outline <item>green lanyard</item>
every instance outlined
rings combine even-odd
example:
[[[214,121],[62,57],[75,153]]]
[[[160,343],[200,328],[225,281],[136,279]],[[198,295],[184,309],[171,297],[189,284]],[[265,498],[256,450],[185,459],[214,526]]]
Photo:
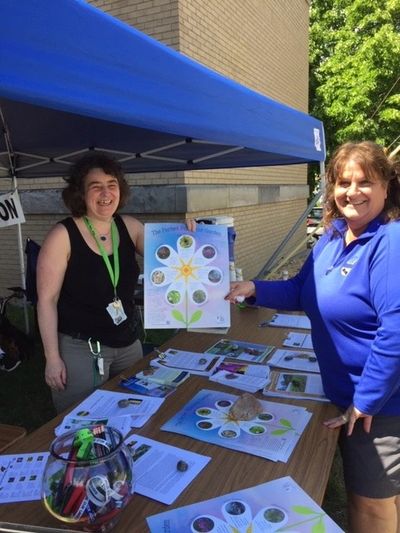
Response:
[[[107,268],[110,278],[112,284],[114,288],[114,294],[117,298],[116,288],[118,284],[120,272],[119,258],[118,247],[118,234],[115,222],[116,221],[112,220],[111,227],[111,231],[112,249],[113,255],[114,269],[113,269],[108,256],[102,244],[98,238],[97,233],[95,229],[88,218],[85,216],[83,219],[90,233],[91,233],[95,240],[104,262]]]

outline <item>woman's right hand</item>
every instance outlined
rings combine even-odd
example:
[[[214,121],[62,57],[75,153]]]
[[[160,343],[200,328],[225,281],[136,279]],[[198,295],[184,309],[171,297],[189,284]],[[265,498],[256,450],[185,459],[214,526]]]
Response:
[[[246,298],[250,297],[255,296],[255,286],[254,282],[250,281],[242,281],[238,282],[232,282],[230,286],[230,292],[225,296],[225,300],[227,300],[232,303],[236,303],[242,301]]]
[[[47,384],[51,389],[59,391],[64,390],[66,383],[67,375],[66,368],[64,362],[60,356],[51,360],[47,360],[45,370],[45,379]]]

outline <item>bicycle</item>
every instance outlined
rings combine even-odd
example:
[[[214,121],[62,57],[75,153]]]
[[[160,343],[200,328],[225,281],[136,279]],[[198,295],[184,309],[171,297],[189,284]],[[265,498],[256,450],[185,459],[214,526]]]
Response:
[[[25,290],[20,287],[9,287],[6,289],[11,291],[10,295],[0,298],[0,370],[10,372],[16,369],[20,364],[22,360],[33,355],[33,344],[28,335],[12,324],[7,316],[7,306],[12,299],[22,300],[25,296]]]

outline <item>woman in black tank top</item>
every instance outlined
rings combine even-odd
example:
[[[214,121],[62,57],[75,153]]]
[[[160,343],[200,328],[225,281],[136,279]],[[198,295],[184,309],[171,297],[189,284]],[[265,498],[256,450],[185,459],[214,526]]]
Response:
[[[133,297],[139,273],[136,254],[143,255],[144,242],[144,229],[141,222],[129,215],[116,215],[117,210],[125,204],[130,191],[119,162],[100,152],[92,152],[73,164],[62,197],[73,216],[63,220],[51,229],[42,246],[37,265],[38,319],[46,360],[45,378],[52,391],[53,400],[58,413],[91,393],[95,387],[122,371],[142,357],[142,347],[137,337],[135,325],[135,307]],[[189,230],[195,228],[194,221],[188,221]]]
[[[136,253],[143,255],[143,225],[133,217],[115,215],[116,211],[125,204],[129,190],[119,163],[104,153],[92,152],[77,162],[72,168],[63,193],[63,198],[72,215],[55,226],[49,233],[42,246],[38,261],[38,318],[46,359],[45,379],[52,390],[54,402],[58,411],[83,398],[102,382],[133,363],[143,355],[135,326],[135,307],[133,297],[139,273]]]

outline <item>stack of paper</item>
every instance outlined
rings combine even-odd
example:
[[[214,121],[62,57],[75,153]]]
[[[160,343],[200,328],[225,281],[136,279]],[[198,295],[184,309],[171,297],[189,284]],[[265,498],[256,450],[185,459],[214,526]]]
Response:
[[[209,376],[214,372],[216,368],[222,361],[224,357],[216,356],[211,354],[178,350],[170,348],[161,354],[159,358],[151,360],[150,365],[158,367],[170,368],[184,370],[192,374],[205,376]]]
[[[165,424],[160,429],[185,435],[203,441],[276,461],[287,461],[312,415],[305,408],[291,405],[274,402],[260,401],[263,411],[251,420],[242,420],[233,418],[230,410],[238,396],[210,390],[202,390]]]
[[[66,416],[63,421],[55,430],[57,436],[71,430],[95,424],[100,424],[111,425],[120,431],[124,436],[127,435],[132,427],[142,427],[159,408],[165,399],[154,397],[147,397],[139,395],[129,394],[97,389]]]
[[[235,340],[227,339],[220,339],[218,342],[205,351],[207,353],[211,353],[233,359],[259,363],[263,361],[274,348],[274,346],[258,344]]]
[[[255,392],[263,388],[268,383],[269,377],[269,367],[266,365],[257,365],[223,362],[218,368],[216,373],[212,375],[209,379],[216,382],[242,390],[249,392]]]
[[[289,332],[286,338],[283,342],[284,346],[296,348],[313,350],[313,346],[311,336],[311,334],[307,333],[293,332]]]
[[[186,506],[166,511],[162,513],[148,517],[147,522],[151,533],[166,531],[170,533],[179,533],[183,531],[182,525],[187,524],[185,531],[199,532],[204,531],[226,533],[235,531],[240,532],[265,533],[275,531],[295,531],[299,533],[344,533],[332,520],[291,477],[287,476],[252,487],[227,494]]]
[[[264,395],[269,396],[296,399],[308,399],[320,401],[329,401],[324,394],[321,377],[319,374],[272,371],[270,375],[270,381],[263,390]]]
[[[304,315],[300,315],[280,314],[278,313],[273,315],[271,319],[261,323],[260,325],[263,326],[290,327],[307,329],[311,329],[311,325],[310,321],[308,317]]]

